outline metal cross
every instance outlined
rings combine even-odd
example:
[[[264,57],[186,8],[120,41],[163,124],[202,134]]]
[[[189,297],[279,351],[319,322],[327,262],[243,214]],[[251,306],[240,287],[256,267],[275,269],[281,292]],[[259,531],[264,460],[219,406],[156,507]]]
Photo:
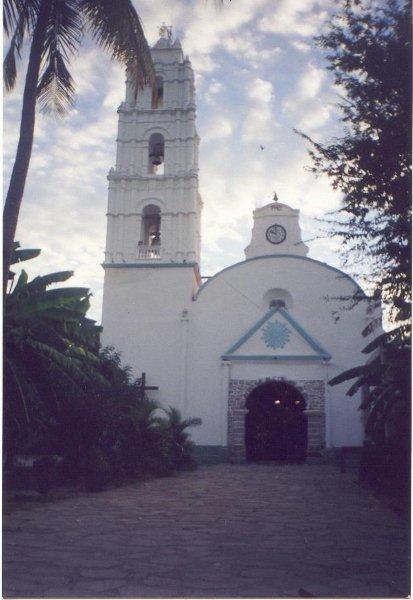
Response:
[[[142,400],[143,402],[145,395],[145,391],[148,390],[159,390],[158,386],[146,386],[146,373],[142,371],[142,375],[139,379],[139,387],[138,385],[140,400]]]

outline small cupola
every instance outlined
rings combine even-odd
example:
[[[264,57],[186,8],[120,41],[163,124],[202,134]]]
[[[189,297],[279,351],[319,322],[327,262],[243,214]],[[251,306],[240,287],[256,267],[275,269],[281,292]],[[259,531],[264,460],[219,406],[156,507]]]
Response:
[[[284,254],[289,254],[302,256],[306,256],[308,252],[308,248],[302,240],[299,222],[299,211],[279,202],[275,193],[274,196],[274,201],[262,207],[256,209],[253,213],[253,225],[251,241],[245,250],[246,259],[267,255]]]

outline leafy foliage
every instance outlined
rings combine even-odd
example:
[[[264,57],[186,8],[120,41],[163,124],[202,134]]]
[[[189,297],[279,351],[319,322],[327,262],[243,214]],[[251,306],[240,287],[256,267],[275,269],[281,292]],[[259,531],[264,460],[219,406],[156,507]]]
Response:
[[[10,39],[10,46],[4,61],[4,81],[7,92],[15,87],[17,75],[17,63],[26,41],[30,38],[30,48],[22,104],[22,112],[18,145],[3,212],[3,298],[7,292],[8,276],[16,229],[32,151],[37,103],[43,111],[63,115],[74,103],[75,86],[70,70],[70,58],[77,53],[86,32],[115,59],[127,67],[135,86],[135,93],[146,84],[150,84],[153,91],[153,99],[156,100],[155,74],[149,46],[146,41],[140,20],[131,0],[42,0],[3,0],[4,31]]]
[[[317,38],[318,45],[324,50],[336,84],[343,90],[344,96],[338,106],[344,128],[342,136],[327,143],[317,142],[302,134],[311,144],[312,170],[316,173],[326,173],[335,187],[343,192],[342,206],[336,214],[336,219],[331,220],[332,234],[341,238],[348,262],[360,262],[365,266],[364,275],[375,296],[388,304],[394,322],[402,323],[410,318],[411,228],[410,193],[411,185],[411,148],[410,144],[411,104],[409,75],[411,71],[410,13],[409,1],[402,4],[394,0],[379,0],[374,3],[363,0],[343,0],[341,9],[333,19],[328,33]]]
[[[194,464],[191,454],[192,447],[185,429],[201,423],[199,419],[182,419],[178,410],[171,408],[163,410],[158,403],[141,396],[140,381],[133,379],[130,367],[122,366],[120,355],[112,348],[99,349],[100,326],[86,317],[90,295],[87,288],[63,287],[48,289],[51,285],[66,281],[74,274],[69,270],[29,279],[23,269],[17,281],[7,295],[5,307],[4,430],[5,453],[10,467],[18,453],[39,456],[34,469],[39,490],[44,491],[55,482],[59,464],[64,480],[81,481],[87,489],[98,490],[109,483],[150,474],[167,475],[176,470],[192,468]],[[37,250],[22,250],[15,244],[13,261],[18,262],[39,254]]]
[[[100,374],[98,353],[100,328],[93,321],[85,316],[89,306],[89,292],[87,288],[72,288],[47,289],[50,285],[67,280],[74,274],[70,271],[54,273],[44,277],[37,277],[29,283],[26,271],[22,270],[17,282],[6,297],[4,323],[5,363],[5,440],[9,451],[21,443],[34,428],[44,428],[60,407],[63,387],[69,388],[72,395],[83,394],[86,383],[95,382],[106,386],[106,379]],[[16,245],[13,261],[28,259],[38,251],[20,251]]]
[[[42,26],[43,33],[41,42],[42,64],[37,86],[37,93],[40,105],[43,110],[62,114],[73,104],[75,88],[69,69],[70,57],[76,54],[87,30],[96,42],[115,59],[127,65],[136,84],[136,89],[154,81],[154,73],[150,51],[145,38],[140,20],[130,0],[54,0],[4,0],[4,29],[7,36],[11,37],[10,46],[4,61],[4,78],[6,90],[14,89],[17,76],[16,61],[20,58],[23,45],[39,26]]]
[[[366,354],[372,353],[371,358],[364,364],[345,371],[329,381],[330,386],[354,379],[356,380],[347,391],[347,396],[353,396],[358,390],[363,389],[363,399],[359,409],[366,411],[365,431],[367,439],[379,445],[390,444],[408,447],[410,442],[410,343],[406,343],[402,329],[404,328],[400,327],[384,333],[377,337],[362,350]],[[367,327],[363,333],[365,337],[371,333],[371,328]]]
[[[195,418],[183,419],[179,410],[171,406],[166,409],[162,409],[166,415],[166,419],[159,418],[158,422],[164,431],[169,444],[169,454],[171,458],[172,466],[175,470],[186,469],[190,469],[194,467],[194,462],[192,454],[193,444],[190,440],[186,429],[190,427],[199,426],[203,423],[200,418]]]
[[[361,474],[364,480],[385,489],[397,489],[404,498],[408,497],[410,426],[410,360],[411,346],[410,327],[411,305],[411,133],[411,65],[410,2],[398,0],[341,0],[341,8],[331,22],[329,31],[316,40],[324,51],[337,86],[344,91],[338,107],[343,125],[343,135],[326,143],[317,142],[300,133],[311,145],[312,171],[328,175],[334,188],[344,193],[341,207],[328,222],[331,226],[330,235],[341,239],[346,264],[358,265],[359,271],[377,304],[383,303],[394,326],[391,331],[380,334],[364,348],[363,353],[371,355],[366,364],[357,366],[333,378],[329,383],[335,385],[348,380],[355,380],[347,392],[350,396],[363,389],[363,400],[360,407],[366,414],[365,430],[367,441],[363,450]],[[372,320],[362,333],[367,338],[381,323],[381,315]]]

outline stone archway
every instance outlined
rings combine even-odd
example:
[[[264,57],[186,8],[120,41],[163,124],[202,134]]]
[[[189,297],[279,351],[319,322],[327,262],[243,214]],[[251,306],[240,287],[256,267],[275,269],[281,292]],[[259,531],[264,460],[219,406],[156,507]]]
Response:
[[[307,447],[307,424],[308,418],[305,413],[306,401],[300,392],[291,384],[280,381],[269,381],[259,385],[250,392],[246,401],[247,412],[245,416],[245,440],[246,460],[254,462],[272,460],[294,462],[302,462],[306,459]]]
[[[245,462],[246,458],[245,433],[245,419],[248,409],[246,405],[248,397],[252,390],[262,384],[270,381],[287,383],[293,386],[303,397],[306,403],[306,408],[304,412],[308,420],[308,437],[307,444],[308,454],[317,453],[325,447],[325,384],[323,380],[290,380],[283,378],[266,378],[254,380],[232,379],[229,382],[228,407],[228,445],[229,461],[234,462]]]

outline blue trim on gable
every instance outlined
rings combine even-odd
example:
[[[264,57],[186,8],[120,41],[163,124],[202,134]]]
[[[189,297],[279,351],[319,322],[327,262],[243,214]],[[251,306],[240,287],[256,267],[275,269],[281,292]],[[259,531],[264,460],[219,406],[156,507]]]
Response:
[[[367,299],[368,297],[364,291],[356,281],[350,276],[337,268],[315,259],[303,256],[287,254],[266,255],[255,257],[238,262],[223,269],[208,279],[198,290],[192,299],[196,301],[201,292],[216,278],[226,271],[242,265],[256,260],[286,258],[289,258],[308,261],[319,265],[330,270],[340,274],[340,276],[349,280],[353,283],[358,291],[361,292],[363,297]]]
[[[221,356],[221,360],[249,361],[253,360],[270,361],[297,360],[319,360],[317,361],[326,360],[330,360],[331,356],[311,355],[232,355],[226,354]]]
[[[240,337],[238,341],[227,350],[220,358],[224,360],[230,359],[233,360],[290,360],[294,359],[299,360],[331,360],[331,355],[311,336],[303,328],[284,308],[279,307],[275,307],[266,312],[264,316],[260,318],[257,322]],[[255,333],[259,330],[261,326],[277,312],[281,314],[297,332],[310,346],[318,354],[314,355],[234,355],[234,352],[244,344]]]
[[[309,335],[297,321],[283,308],[279,308],[279,311],[284,317],[296,330],[307,342],[317,353],[330,360],[331,356],[313,337]]]
[[[272,308],[261,318],[246,332],[242,335],[240,339],[224,354],[229,355],[233,353],[246,341],[265,323],[265,321],[275,314],[278,310],[278,308]]]

